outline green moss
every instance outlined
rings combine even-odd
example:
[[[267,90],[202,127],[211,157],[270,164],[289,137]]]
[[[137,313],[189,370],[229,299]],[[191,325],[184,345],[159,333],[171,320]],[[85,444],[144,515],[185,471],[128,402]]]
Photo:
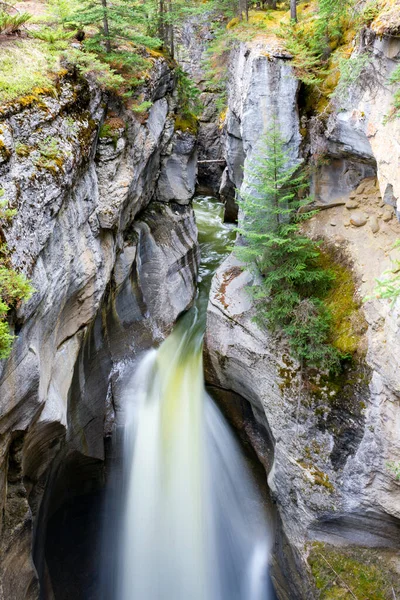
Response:
[[[23,106],[29,106],[36,101],[40,94],[38,90],[54,91],[53,73],[59,68],[59,53],[52,51],[46,43],[36,40],[21,39],[17,42],[0,47],[0,56],[1,69],[0,76],[0,104],[17,101]]]
[[[400,594],[399,575],[390,569],[390,562],[378,550],[359,548],[338,548],[321,543],[314,543],[309,550],[308,562],[321,600],[350,599],[355,597],[359,600],[392,600]]]
[[[175,131],[179,131],[192,133],[192,134],[196,135],[198,131],[198,126],[199,126],[197,117],[191,113],[183,115],[177,115],[175,119],[175,128],[174,126]]]
[[[25,157],[29,156],[29,155],[32,150],[32,148],[27,145],[20,142],[16,142],[15,146],[15,150],[16,154],[20,157]]]
[[[313,479],[313,485],[320,486],[326,489],[330,493],[334,493],[334,486],[330,481],[328,475],[316,466],[307,461],[298,460],[297,463],[304,469],[309,472]]]
[[[331,343],[336,348],[344,355],[353,355],[359,349],[361,340],[367,328],[367,325],[361,307],[361,302],[356,299],[356,291],[355,284],[352,272],[350,268],[342,257],[335,254],[332,250],[325,248],[320,257],[321,264],[326,268],[332,270],[335,276],[335,280],[333,285],[323,300],[325,305],[331,312],[333,321],[332,326]]]
[[[2,160],[3,161],[7,161],[11,156],[11,152],[7,147],[1,139],[0,142],[0,157]]]

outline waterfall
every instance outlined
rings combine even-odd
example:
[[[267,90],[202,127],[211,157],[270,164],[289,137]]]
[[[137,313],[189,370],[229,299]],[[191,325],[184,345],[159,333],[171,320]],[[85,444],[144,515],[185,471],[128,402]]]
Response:
[[[207,209],[205,198],[197,212],[201,246],[203,251],[201,272],[202,281],[196,306],[181,319],[174,331],[160,347],[146,354],[126,384],[123,396],[126,409],[123,448],[124,465],[123,474],[124,483],[116,583],[113,598],[117,600],[267,600],[273,597],[269,592],[268,559],[270,542],[267,521],[262,503],[233,435],[221,414],[204,388],[202,357],[202,340],[209,283],[222,254],[221,245],[226,254],[226,243],[230,233],[223,225],[214,203]],[[206,217],[207,235],[201,227],[202,217]]]

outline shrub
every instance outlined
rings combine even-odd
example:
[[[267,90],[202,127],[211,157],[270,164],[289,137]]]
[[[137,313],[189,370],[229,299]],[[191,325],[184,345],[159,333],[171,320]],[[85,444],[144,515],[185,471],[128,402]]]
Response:
[[[17,306],[21,301],[26,300],[32,295],[33,289],[29,282],[24,275],[16,272],[9,264],[7,244],[3,244],[0,248],[0,359],[7,358],[11,350],[12,344],[14,337],[10,332],[7,320],[7,315],[10,309]],[[0,200],[0,221],[8,221],[16,214],[15,210],[7,208],[7,200]],[[4,191],[0,189],[0,198],[4,196]]]

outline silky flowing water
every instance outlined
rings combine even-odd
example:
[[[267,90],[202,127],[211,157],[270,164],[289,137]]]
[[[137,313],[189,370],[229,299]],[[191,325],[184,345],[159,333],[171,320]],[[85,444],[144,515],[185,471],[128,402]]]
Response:
[[[199,291],[195,306],[180,319],[173,332],[158,350],[153,350],[146,354],[126,385],[124,395],[126,410],[123,449],[123,495],[121,509],[121,525],[118,536],[117,572],[112,597],[116,600],[266,600],[270,598],[268,572],[269,532],[262,504],[235,440],[224,419],[205,390],[203,377],[202,346],[209,289],[212,276],[225,255],[233,236],[232,228],[222,223],[222,206],[213,199],[202,197],[194,202],[199,233],[201,256]]]

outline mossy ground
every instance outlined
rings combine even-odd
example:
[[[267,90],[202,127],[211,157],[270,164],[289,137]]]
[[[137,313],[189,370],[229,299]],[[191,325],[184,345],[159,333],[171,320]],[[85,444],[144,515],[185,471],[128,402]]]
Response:
[[[55,91],[55,77],[60,67],[59,62],[60,54],[53,51],[49,44],[41,41],[24,39],[19,41],[9,42],[0,46],[0,105],[21,97],[26,97],[24,102],[29,102],[29,97],[34,96],[35,100],[40,94],[32,92],[36,89],[45,89],[47,93],[51,90]]]
[[[321,543],[314,543],[309,549],[308,562],[321,600],[353,599],[362,600],[390,600],[400,597],[400,577],[392,568],[387,556],[382,552],[373,549],[355,548],[338,548]]]

